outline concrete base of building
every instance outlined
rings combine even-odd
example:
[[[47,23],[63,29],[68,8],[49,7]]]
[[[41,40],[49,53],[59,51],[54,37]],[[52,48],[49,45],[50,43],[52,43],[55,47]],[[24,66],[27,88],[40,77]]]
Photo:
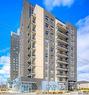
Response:
[[[47,81],[40,79],[33,79],[26,77],[19,77],[21,78],[16,78],[13,82],[12,88],[14,92],[15,91],[26,93],[33,92],[42,91],[40,92],[44,91],[42,92],[49,91],[61,91],[59,90],[63,91],[67,91],[68,89],[68,84],[67,83],[65,84],[66,83],[61,83],[53,81]]]
[[[13,82],[12,89],[15,91],[27,93],[28,92],[33,92],[39,89],[40,91],[41,89],[41,81],[43,80],[39,79],[33,79],[26,77],[22,77],[20,78],[16,78]]]

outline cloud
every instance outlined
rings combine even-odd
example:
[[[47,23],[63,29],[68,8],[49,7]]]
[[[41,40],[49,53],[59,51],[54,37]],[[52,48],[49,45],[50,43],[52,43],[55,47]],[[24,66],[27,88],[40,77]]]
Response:
[[[3,83],[7,81],[7,77],[8,79],[10,75],[10,57],[8,56],[1,56],[0,59],[0,65],[4,65],[0,68],[0,82],[4,82]]]
[[[78,58],[78,80],[87,80],[88,82],[89,78],[89,41],[88,43],[89,39],[89,16],[88,16],[84,18],[79,20],[76,25],[77,25],[78,29],[78,39],[77,46],[78,50],[77,52],[78,56],[77,54]]]
[[[16,34],[20,35],[20,28],[17,28],[16,32],[12,31],[10,32],[18,33]]]
[[[52,10],[53,8],[57,6],[57,7],[61,6],[65,6],[70,7],[74,2],[74,0],[44,0],[44,4],[45,6],[48,10]]]

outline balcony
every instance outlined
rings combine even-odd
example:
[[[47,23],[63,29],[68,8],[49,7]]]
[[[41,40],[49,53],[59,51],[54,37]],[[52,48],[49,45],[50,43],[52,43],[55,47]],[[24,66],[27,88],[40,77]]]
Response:
[[[35,41],[36,39],[36,33],[34,32],[32,32],[31,37],[31,41]]]
[[[67,46],[63,45],[57,45],[57,49],[64,50],[64,51],[68,51]]]
[[[33,16],[32,21],[33,24],[37,23],[36,22],[36,17]]]
[[[31,65],[29,65],[28,68],[29,72],[31,72]]]
[[[32,33],[36,33],[36,25],[32,24],[31,30],[32,28]]]
[[[65,40],[61,39],[57,39],[58,41],[64,43],[64,44],[68,44],[69,43]]]
[[[63,74],[57,73],[57,75],[56,73],[57,77],[64,77],[62,78],[68,77],[68,74]]]
[[[30,43],[31,39],[31,37],[28,38],[28,43]]]
[[[36,57],[35,54],[33,54],[27,57],[30,57],[28,58],[28,62],[32,61],[30,60],[34,61]]]
[[[59,82],[63,82],[63,83],[67,82],[68,78],[66,77],[62,78],[61,76],[62,80],[59,78],[61,77],[57,77],[57,81]]]
[[[33,34],[31,40],[34,41],[36,40],[36,38],[35,34]]]
[[[31,40],[28,44],[28,50],[31,49]]]
[[[34,73],[30,72],[28,75],[29,78],[34,78],[35,76],[35,71]]]
[[[57,37],[57,41],[62,42],[60,43],[68,44],[68,43],[67,39],[61,38],[62,37]]]
[[[68,45],[67,45],[63,43],[58,41],[57,44],[57,46],[67,49],[68,49]]]
[[[34,14],[31,15],[31,20],[32,24],[35,24],[36,22],[36,15]]]
[[[50,25],[51,23],[54,27],[55,25],[55,19],[54,18],[50,18]]]
[[[31,38],[31,32],[28,32],[28,37]]]
[[[29,73],[35,73],[35,69],[34,66],[30,65],[29,64],[28,71],[29,69]]]
[[[32,47],[31,47],[33,51],[35,48],[35,41],[32,41]]]
[[[32,50],[31,49],[31,44],[29,44],[28,47],[28,51]]]
[[[63,58],[63,57],[59,60],[66,62],[68,62],[68,58]]]
[[[57,59],[56,61],[59,63],[68,64],[68,61],[66,60]]]
[[[57,23],[58,30],[59,28],[61,31],[66,33],[67,29],[65,28],[67,27],[59,23]]]
[[[50,16],[45,15],[45,19],[44,17],[45,21],[45,23],[49,23],[50,25],[55,26],[55,20],[54,19],[49,17]]]
[[[58,35],[68,38],[68,33],[63,33],[59,30],[57,30],[57,35]]]
[[[32,60],[28,61],[28,64],[31,65],[31,61]]]
[[[31,56],[30,59],[29,57],[27,61],[30,62],[31,62]]]
[[[36,56],[34,55],[32,55],[31,59],[32,57],[32,61],[35,61]]]
[[[35,53],[36,52],[32,53],[32,57],[35,57]]]
[[[47,16],[45,16],[45,21],[44,19],[45,23],[49,23],[49,17]]]
[[[68,71],[68,68],[67,67],[63,67],[57,66],[56,68],[57,70]]]
[[[35,63],[33,63],[28,66],[28,70],[30,70],[31,68],[31,70],[35,68]]]
[[[31,50],[28,55],[29,59],[31,56]]]
[[[63,53],[57,52],[57,56],[61,57],[59,56],[63,57],[68,58],[68,55],[65,53]]]

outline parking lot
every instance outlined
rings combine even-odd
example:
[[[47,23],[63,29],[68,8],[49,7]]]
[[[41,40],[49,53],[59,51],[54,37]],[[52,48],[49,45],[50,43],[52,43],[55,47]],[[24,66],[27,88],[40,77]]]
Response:
[[[6,92],[8,93],[0,93],[0,95],[89,95],[89,93],[78,92],[74,92],[62,94],[42,94],[30,93],[10,93]]]

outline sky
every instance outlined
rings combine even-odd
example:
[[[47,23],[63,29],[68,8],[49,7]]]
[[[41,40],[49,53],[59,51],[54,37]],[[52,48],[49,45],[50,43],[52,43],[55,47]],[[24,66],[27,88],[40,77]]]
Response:
[[[33,5],[37,4],[44,8],[51,13],[56,17],[62,21],[66,23],[69,22],[74,25],[77,29],[77,63],[78,81],[85,80],[89,80],[89,0],[29,0]],[[20,19],[22,7],[22,1],[24,0],[0,0],[0,83],[1,83],[7,80],[8,77],[9,79],[10,67],[10,35],[12,31],[16,32],[20,30],[19,28],[20,26]]]

